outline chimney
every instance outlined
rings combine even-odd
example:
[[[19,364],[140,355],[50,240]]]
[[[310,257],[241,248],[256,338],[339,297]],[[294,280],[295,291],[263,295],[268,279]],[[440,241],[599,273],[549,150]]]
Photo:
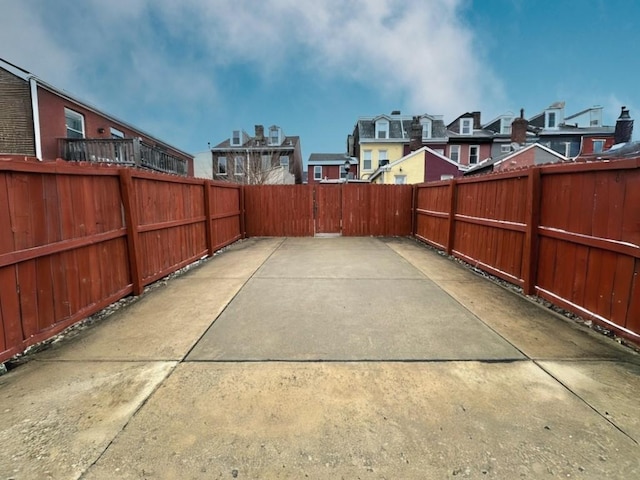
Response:
[[[633,119],[630,118],[629,109],[625,106],[621,106],[621,113],[617,120],[615,128],[614,139],[614,144],[626,143],[631,141],[633,129]]]
[[[255,140],[259,141],[263,141],[264,139],[264,129],[263,125],[255,125]]]
[[[413,116],[410,129],[410,151],[412,152],[417,150],[422,147],[422,127],[418,116]]]
[[[526,136],[527,132],[528,122],[524,117],[524,109],[520,109],[520,117],[515,119],[512,123],[511,128],[511,141],[520,145],[524,145],[526,142]]]
[[[481,125],[481,112],[477,111],[473,111],[475,112],[472,112],[473,120],[473,128],[477,130],[482,128]]]

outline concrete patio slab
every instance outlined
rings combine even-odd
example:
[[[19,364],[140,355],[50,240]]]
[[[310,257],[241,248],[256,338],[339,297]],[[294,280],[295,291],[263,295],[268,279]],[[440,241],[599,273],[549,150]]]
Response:
[[[560,316],[494,283],[485,280],[469,270],[426,247],[408,239],[395,239],[386,242],[389,246],[442,288],[448,294],[529,357],[535,359],[555,359],[588,358],[621,359],[633,362],[640,362],[640,357],[616,342]],[[603,348],[603,343],[608,343],[610,348]]]
[[[460,359],[508,360],[525,358],[515,348],[497,335],[425,277],[419,280],[344,279],[267,279],[254,277],[233,300],[187,357],[189,361],[218,360],[452,360]]]
[[[640,366],[621,362],[604,362],[583,361],[579,362],[539,362],[542,367],[565,386],[574,392],[588,404],[632,438],[640,445],[640,407],[637,396],[640,391]]]
[[[186,363],[179,366],[83,477],[89,479],[189,478],[290,479],[363,479],[530,478],[631,479],[640,473],[638,446],[531,362],[493,364],[448,362],[444,363],[306,364],[259,363],[255,364]]]
[[[54,363],[33,361],[0,377],[0,479],[54,479],[77,478],[98,458],[151,393],[166,377],[175,366],[175,362],[134,363],[128,362],[72,362]]]

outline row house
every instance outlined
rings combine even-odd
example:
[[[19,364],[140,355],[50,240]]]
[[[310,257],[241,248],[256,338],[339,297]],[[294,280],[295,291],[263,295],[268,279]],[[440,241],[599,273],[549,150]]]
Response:
[[[265,134],[264,125],[256,125],[254,137],[248,134],[243,130],[233,130],[230,137],[221,142],[211,149],[211,166],[212,176],[215,180],[246,184],[301,184],[303,175],[301,147],[299,136],[286,136],[280,126],[272,125]]]
[[[36,157],[42,161],[68,160],[130,166],[186,176],[193,176],[193,156],[61,90],[45,82],[31,73],[0,58],[0,154]]]
[[[331,181],[344,181],[358,178],[358,160],[343,153],[312,153],[309,157],[307,164],[308,171],[307,175],[308,183],[317,183]]]

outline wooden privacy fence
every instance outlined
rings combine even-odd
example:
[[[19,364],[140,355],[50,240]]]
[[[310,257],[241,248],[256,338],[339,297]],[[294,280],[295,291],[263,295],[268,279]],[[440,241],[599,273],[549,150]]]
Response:
[[[130,294],[140,294],[145,286],[240,238],[243,227],[241,186],[144,172],[132,169],[29,162],[0,161],[0,363],[31,345],[49,338],[75,322]]]
[[[606,163],[551,165],[513,172],[418,185],[415,196],[415,237],[523,288],[525,294],[535,294],[610,329],[636,342],[640,341],[640,158]]]
[[[332,217],[324,223],[341,225],[336,232],[346,236],[410,236],[412,229],[412,195],[413,189],[411,185],[378,185],[355,183],[337,184],[273,185],[245,186],[245,219],[247,236],[312,236],[323,231],[317,220]],[[338,195],[331,195],[328,201],[322,201],[324,190],[338,190]]]

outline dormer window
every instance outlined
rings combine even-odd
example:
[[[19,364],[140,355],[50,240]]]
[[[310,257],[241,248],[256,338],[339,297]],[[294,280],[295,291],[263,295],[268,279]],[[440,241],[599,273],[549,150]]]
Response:
[[[463,135],[471,135],[473,130],[473,119],[471,118],[462,118],[460,121],[460,134]]]
[[[281,141],[281,131],[279,127],[275,126],[269,128],[269,144],[272,145],[280,145]]]
[[[231,145],[234,146],[240,146],[241,144],[241,134],[240,130],[234,130],[232,133],[231,141]]]
[[[501,120],[501,134],[510,134],[511,132],[511,125],[513,121],[513,117],[503,117]]]
[[[545,127],[548,128],[556,128],[557,124],[557,113],[553,111],[549,111],[545,113]]]
[[[423,118],[420,121],[422,128],[422,137],[423,139],[427,139],[431,138],[432,134],[432,123],[430,119]]]
[[[598,108],[594,108],[590,110],[590,126],[597,127],[597,126],[601,126],[602,122],[602,109]]]
[[[376,138],[379,139],[385,139],[389,138],[389,122],[386,120],[378,120],[376,123],[375,127],[376,131]]]

